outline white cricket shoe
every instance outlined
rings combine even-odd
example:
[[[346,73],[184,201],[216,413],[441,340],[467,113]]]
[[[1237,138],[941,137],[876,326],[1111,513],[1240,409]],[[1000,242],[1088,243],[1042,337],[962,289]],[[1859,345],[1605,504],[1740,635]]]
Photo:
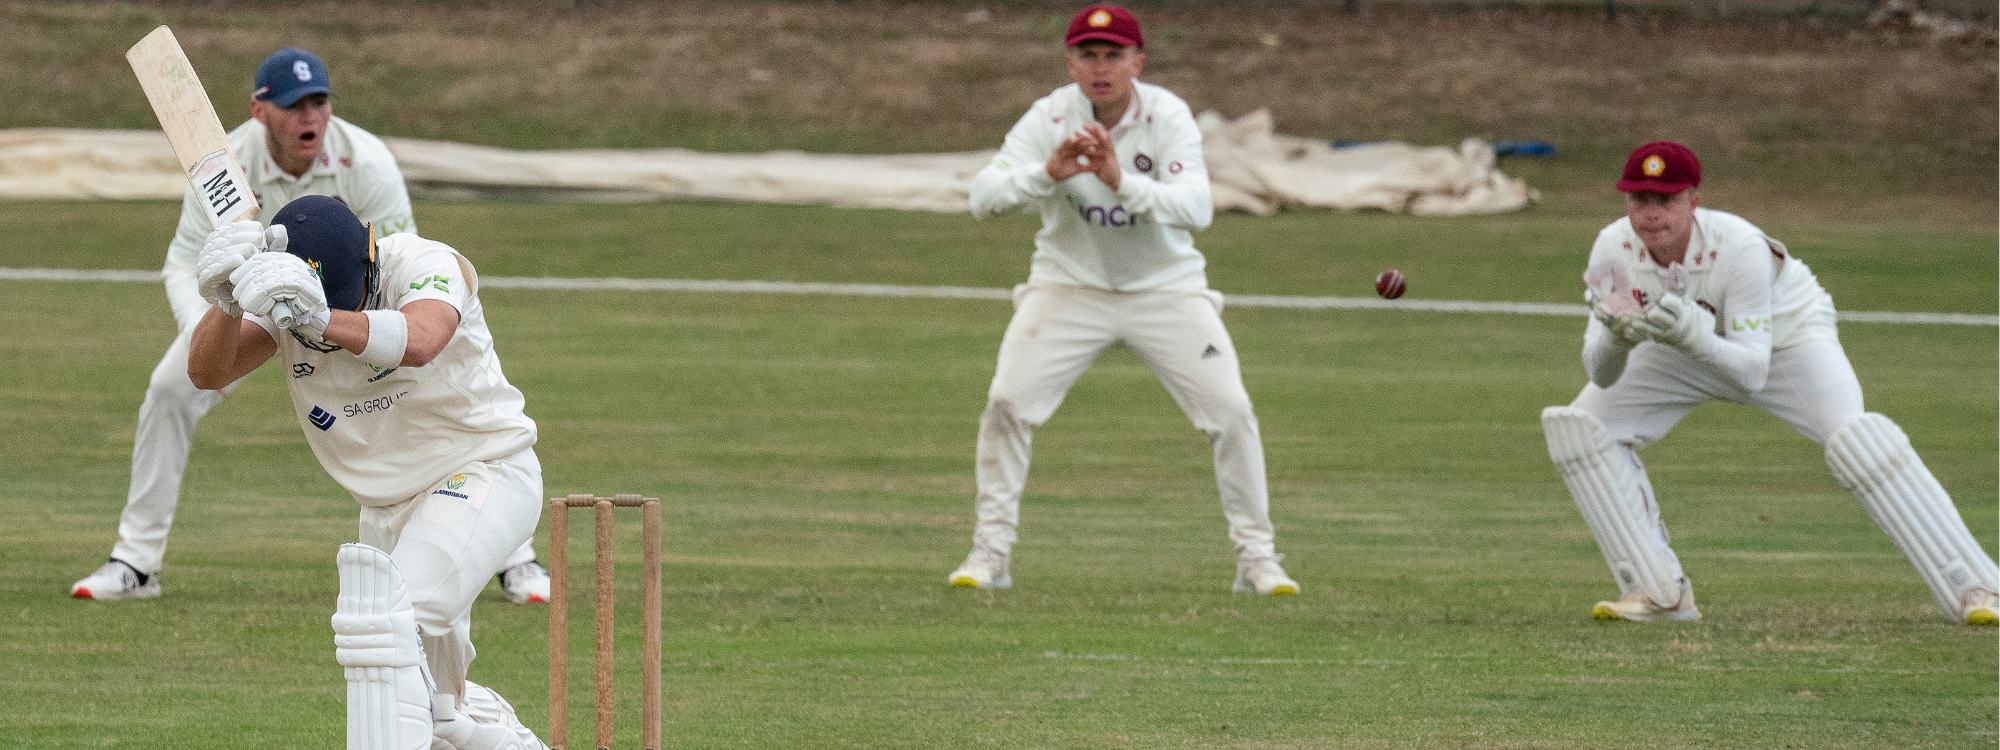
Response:
[[[502,588],[508,599],[515,603],[546,603],[550,597],[550,573],[536,560],[530,560],[502,571],[498,576]]]
[[[1279,563],[1283,556],[1275,554],[1270,556],[1239,559],[1233,591],[1239,593],[1255,593],[1261,595],[1295,595],[1300,592],[1298,583],[1288,576]]]
[[[1008,571],[1009,555],[993,551],[985,546],[976,544],[961,565],[949,575],[948,582],[955,587],[989,589],[1006,589],[1011,587],[1011,576]]]
[[[1681,597],[1674,608],[1661,608],[1643,593],[1635,590],[1624,595],[1617,601],[1601,601],[1592,607],[1592,618],[1603,621],[1621,621],[1648,622],[1660,620],[1690,622],[1699,620],[1700,615],[1695,603],[1690,583],[1685,578],[1681,582]]]
[[[139,572],[129,564],[115,558],[110,560],[90,575],[74,583],[71,590],[71,598],[110,601],[128,599],[160,597],[161,591],[157,575],[149,576]]]
[[[1964,598],[1963,618],[1966,625],[1975,626],[2000,626],[2000,596],[1993,591],[1983,588],[1975,588],[1967,592]]]

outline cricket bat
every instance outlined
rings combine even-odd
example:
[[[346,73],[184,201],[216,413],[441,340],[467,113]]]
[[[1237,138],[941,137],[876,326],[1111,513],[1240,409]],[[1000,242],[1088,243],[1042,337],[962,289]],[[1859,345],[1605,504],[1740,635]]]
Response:
[[[226,134],[205,90],[170,28],[159,26],[127,51],[126,56],[213,227],[255,217],[260,207],[249,188],[244,171],[229,149]],[[290,306],[281,300],[272,311],[273,323],[289,329],[295,322]]]

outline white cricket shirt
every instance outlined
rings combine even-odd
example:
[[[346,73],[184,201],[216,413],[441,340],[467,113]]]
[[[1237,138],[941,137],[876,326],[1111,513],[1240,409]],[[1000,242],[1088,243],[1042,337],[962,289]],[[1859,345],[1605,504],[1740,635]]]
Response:
[[[1647,303],[1670,290],[1714,313],[1719,339],[1714,361],[1706,363],[1749,391],[1759,390],[1768,374],[1770,351],[1817,338],[1837,338],[1833,301],[1804,262],[1787,252],[1786,247],[1738,215],[1697,207],[1689,246],[1681,260],[1664,267],[1653,261],[1644,243],[1632,229],[1629,217],[1622,217],[1601,230],[1593,246],[1589,263],[1624,262],[1634,288],[1645,294]],[[1586,336],[1585,361],[1592,370],[1625,353],[1610,343],[1611,333],[1593,318]]]
[[[476,291],[477,277],[470,263],[449,246],[405,232],[379,241],[381,303],[371,299],[367,309],[396,309],[420,299],[438,299],[459,310],[460,324],[441,353],[423,367],[378,368],[327,342],[311,343],[259,316],[247,316],[272,334],[285,365],[295,410],[311,448],[327,472],[364,506],[383,506],[407,500],[444,478],[447,472],[471,462],[498,459],[534,446],[537,425],[524,414],[524,396],[504,378]]]
[[[244,168],[247,181],[261,208],[257,218],[267,226],[279,208],[297,198],[311,194],[338,197],[365,223],[374,223],[377,236],[416,231],[410,202],[402,174],[391,153],[378,137],[337,117],[330,118],[321,154],[303,176],[293,177],[278,167],[268,151],[265,125],[251,118],[227,134],[230,149]],[[170,243],[163,270],[169,301],[183,331],[191,330],[210,305],[200,297],[195,277],[200,250],[213,228],[190,186],[174,238]]]
[[[1002,148],[973,178],[970,188],[970,209],[977,219],[1029,203],[1039,207],[1044,225],[1036,236],[1029,281],[1077,285],[1112,291],[1206,289],[1205,259],[1192,242],[1192,233],[1209,226],[1213,209],[1200,132],[1185,102],[1164,88],[1134,81],[1135,95],[1119,123],[1108,130],[1121,163],[1121,186],[1115,191],[1092,174],[1082,174],[1059,183],[1050,178],[1045,166],[1061,142],[1093,122],[1092,106],[1077,84],[1065,86],[1037,101],[1009,132]]]

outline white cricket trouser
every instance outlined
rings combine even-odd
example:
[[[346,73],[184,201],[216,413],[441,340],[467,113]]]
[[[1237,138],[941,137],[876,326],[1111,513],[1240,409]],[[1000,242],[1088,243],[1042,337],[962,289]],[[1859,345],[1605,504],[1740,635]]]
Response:
[[[197,316],[186,322],[152,373],[138,417],[133,450],[127,502],[120,516],[119,537],[110,555],[149,575],[160,572],[197,423],[243,380],[217,391],[197,389],[187,375],[191,335]],[[525,543],[508,558],[507,567],[534,559],[531,545]]]
[[[1765,388],[1754,393],[1745,392],[1668,345],[1644,342],[1632,351],[1623,375],[1608,389],[1589,383],[1571,405],[1589,412],[1603,422],[1612,440],[1635,450],[1656,442],[1699,404],[1719,400],[1755,406],[1779,418],[1816,443],[1824,444],[1837,430],[1864,412],[1861,386],[1838,340],[1822,337],[1773,351]]]
[[[1072,385],[1103,351],[1122,341],[1146,362],[1198,429],[1210,437],[1221,504],[1239,557],[1261,557],[1273,554],[1274,531],[1269,518],[1265,467],[1258,425],[1242,381],[1236,352],[1220,317],[1221,295],[1210,290],[1120,293],[1067,285],[1036,283],[1015,287],[1015,312],[1004,335],[977,442],[975,543],[1006,554],[1016,542],[1020,500],[1029,468],[1032,431],[1051,417]]]
[[[1608,389],[1588,384],[1571,405],[1594,415],[1603,422],[1612,440],[1630,453],[1660,439],[1695,407],[1709,401],[1721,400],[1751,405],[1773,414],[1816,443],[1825,445],[1837,432],[1864,414],[1862,389],[1838,339],[1816,338],[1773,351],[1766,386],[1751,394],[1727,382],[1671,347],[1651,342],[1643,343],[1633,350],[1622,377]],[[1946,500],[1944,510],[1956,523],[1946,522],[1934,530],[1938,540],[1951,540],[1957,548],[1968,549],[1980,546]],[[1662,546],[1668,542],[1657,503],[1647,504]],[[1923,569],[1926,564],[1907,548],[1913,562]],[[1908,541],[1891,535],[1900,546]],[[1631,454],[1643,478],[1644,469]]]
[[[476,653],[470,637],[470,607],[490,578],[502,569],[509,555],[530,540],[541,515],[543,486],[539,461],[531,448],[505,458],[468,464],[443,477],[421,494],[398,504],[360,508],[359,541],[389,552],[410,596],[429,667],[440,692],[465,700],[467,671]]]

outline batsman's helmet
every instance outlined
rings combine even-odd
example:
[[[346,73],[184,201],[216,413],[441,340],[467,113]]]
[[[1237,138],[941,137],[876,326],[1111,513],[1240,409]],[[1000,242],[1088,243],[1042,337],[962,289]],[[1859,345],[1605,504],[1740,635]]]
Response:
[[[376,246],[372,225],[364,225],[344,203],[333,197],[313,195],[299,198],[281,208],[271,224],[285,227],[287,239],[286,251],[304,260],[320,277],[329,309],[358,311],[375,291],[377,279]]]

